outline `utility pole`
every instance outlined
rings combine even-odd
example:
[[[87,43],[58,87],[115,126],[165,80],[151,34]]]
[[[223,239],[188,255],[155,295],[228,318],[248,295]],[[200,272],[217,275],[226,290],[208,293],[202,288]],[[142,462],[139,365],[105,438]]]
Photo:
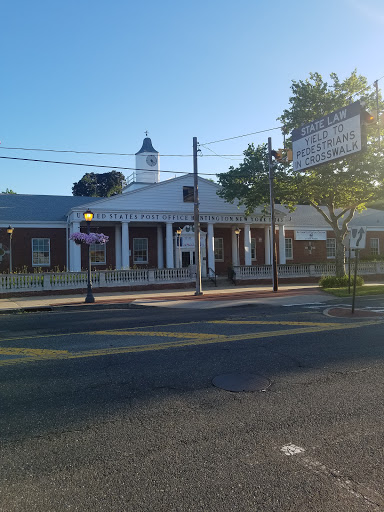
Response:
[[[195,243],[195,252],[196,274],[196,290],[195,295],[202,295],[201,268],[200,234],[199,204],[198,189],[198,177],[197,154],[197,137],[193,137],[193,158],[194,180],[194,221]]]
[[[270,203],[271,225],[271,246],[272,268],[272,277],[273,291],[276,292],[278,291],[278,284],[277,261],[276,243],[275,236],[275,219],[274,196],[274,177],[272,159],[272,147],[271,136],[268,139],[268,157],[269,171],[270,193]]]
[[[380,130],[380,121],[379,102],[379,96],[378,85],[378,81],[377,79],[374,83],[376,91],[376,117],[378,136],[378,146],[379,150],[381,149]]]

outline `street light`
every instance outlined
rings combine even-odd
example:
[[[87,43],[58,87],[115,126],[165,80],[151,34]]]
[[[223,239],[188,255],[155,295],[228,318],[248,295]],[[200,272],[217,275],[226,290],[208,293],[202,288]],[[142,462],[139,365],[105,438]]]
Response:
[[[91,271],[91,257],[90,244],[86,244],[88,245],[88,273],[87,290],[87,294],[85,299],[85,303],[94,303],[95,301],[92,290]],[[84,218],[87,223],[87,233],[89,236],[90,232],[90,226],[94,215],[93,212],[88,209],[88,210],[83,213]]]
[[[237,265],[240,266],[239,246],[239,237],[241,230],[241,229],[237,227],[234,231],[236,235],[237,241]]]
[[[178,253],[179,265],[180,269],[182,267],[181,256],[181,237],[182,229],[179,227],[176,231],[176,233],[178,237]]]
[[[9,245],[10,257],[9,272],[12,273],[12,237],[14,229],[10,224],[8,228],[7,227],[7,232],[9,235]]]

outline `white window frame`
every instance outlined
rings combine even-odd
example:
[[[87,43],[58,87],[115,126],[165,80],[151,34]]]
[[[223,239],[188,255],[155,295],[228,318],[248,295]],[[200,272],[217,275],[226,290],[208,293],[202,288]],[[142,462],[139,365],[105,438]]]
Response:
[[[91,264],[94,265],[105,265],[106,263],[106,244],[90,244],[89,251],[90,249],[91,259]],[[97,251],[99,254],[102,250],[104,256],[103,261],[94,261],[92,258],[92,253],[93,251]]]
[[[293,239],[291,238],[285,238],[285,252],[286,260],[292,260],[293,258]],[[290,251],[290,255],[289,253]],[[288,246],[290,247],[287,247]]]
[[[251,238],[251,261],[256,261],[257,259],[256,242],[256,238]]]
[[[327,238],[326,241],[326,253],[327,259],[335,259],[336,257],[336,239],[334,238]],[[332,240],[332,244],[331,242]],[[332,255],[331,253],[332,251]]]
[[[379,242],[379,238],[371,238],[370,241],[370,253],[372,256],[376,256],[380,255]],[[375,247],[371,244],[374,240],[376,244]]]
[[[224,261],[224,239],[221,237],[215,237],[214,240],[214,253],[215,261],[222,262]],[[220,251],[221,251],[221,256],[223,257],[219,258],[217,256],[217,252]],[[217,245],[219,245],[222,247],[217,247]],[[220,240],[220,244],[219,242]]]
[[[148,264],[149,259],[148,254],[148,238],[138,237],[137,238],[133,238],[133,245],[132,250],[133,260],[133,264],[137,264],[141,265],[142,264]],[[146,252],[146,260],[136,260],[135,257],[135,252],[138,250],[134,247],[138,241],[145,241],[145,247],[144,251]],[[141,247],[140,250],[142,250]]]
[[[32,238],[32,248],[31,246],[32,252],[32,267],[49,267],[51,264],[51,253],[50,242],[50,238]],[[34,263],[34,254],[36,253],[43,252],[45,251],[34,250],[34,242],[37,241],[45,241],[47,240],[48,242],[48,247],[49,259],[48,263],[43,263],[37,262],[39,263]]]

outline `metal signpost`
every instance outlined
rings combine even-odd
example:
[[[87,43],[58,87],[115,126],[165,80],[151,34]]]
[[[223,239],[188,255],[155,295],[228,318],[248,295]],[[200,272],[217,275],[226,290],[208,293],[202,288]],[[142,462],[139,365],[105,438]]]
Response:
[[[294,171],[300,171],[339,159],[347,157],[364,149],[364,141],[362,141],[361,118],[361,106],[359,100],[319,119],[306,124],[292,131],[293,165]]]
[[[367,227],[360,227],[351,229],[349,239],[349,249],[355,250],[355,256],[354,281],[353,286],[352,309],[352,314],[354,314],[355,306],[356,287],[357,275],[358,264],[359,258],[359,253],[360,249],[364,249],[366,242],[366,235]]]
[[[268,139],[268,157],[269,171],[270,193],[270,202],[271,224],[271,247],[272,269],[272,279],[273,291],[276,292],[278,291],[278,282],[277,259],[276,245],[275,224],[275,210],[274,203],[275,205],[274,196],[274,175],[272,157],[272,142],[270,136]]]
[[[351,257],[350,238],[350,234],[348,233],[345,237],[343,242],[342,242],[346,250],[348,250],[348,294],[350,294],[351,278]]]

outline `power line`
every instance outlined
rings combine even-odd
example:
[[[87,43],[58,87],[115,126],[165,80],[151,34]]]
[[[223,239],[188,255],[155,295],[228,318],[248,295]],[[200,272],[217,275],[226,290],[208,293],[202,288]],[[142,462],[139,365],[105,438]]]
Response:
[[[136,156],[135,152],[130,154],[128,153],[104,152],[85,151],[67,150],[50,149],[36,148],[12,147],[8,147],[0,146],[0,149],[13,150],[31,151],[46,152],[63,153],[86,154],[94,155],[125,156]],[[193,157],[193,154],[160,154],[161,157]],[[208,156],[232,157],[243,156],[241,155],[216,155],[204,155]]]
[[[49,163],[54,164],[69,165],[80,166],[101,168],[125,170],[154,172],[158,172],[157,170],[151,169],[140,169],[128,167],[124,167],[111,165],[104,165],[81,163],[72,162],[54,161],[35,159],[12,157],[0,156],[0,159],[5,159],[23,161],[42,163]],[[185,171],[179,171],[161,170],[159,171],[165,173],[178,174],[188,174],[191,172]],[[198,173],[202,175],[215,176],[219,173]]]
[[[206,147],[202,144],[200,144],[200,147],[204,148],[213,153],[213,155],[204,155],[207,156],[215,156],[230,160],[238,160],[238,158],[230,158],[230,156],[236,156],[234,155],[220,155],[216,153],[211,149],[208,147]],[[241,156],[244,157],[244,155]],[[202,156],[204,156],[203,154]]]
[[[200,145],[206,146],[205,145],[217,143],[221,142],[235,139],[257,134],[275,130],[278,130],[284,127],[280,126],[278,127],[272,128],[246,134],[236,136],[224,139],[208,142],[204,143],[200,143]]]
[[[384,78],[384,75],[379,78],[380,79],[375,80],[372,84],[368,85],[364,88],[359,91],[355,92],[357,93],[352,94],[352,98],[353,97],[365,91],[373,86],[375,86],[374,85],[376,81],[378,82],[382,79]]]

